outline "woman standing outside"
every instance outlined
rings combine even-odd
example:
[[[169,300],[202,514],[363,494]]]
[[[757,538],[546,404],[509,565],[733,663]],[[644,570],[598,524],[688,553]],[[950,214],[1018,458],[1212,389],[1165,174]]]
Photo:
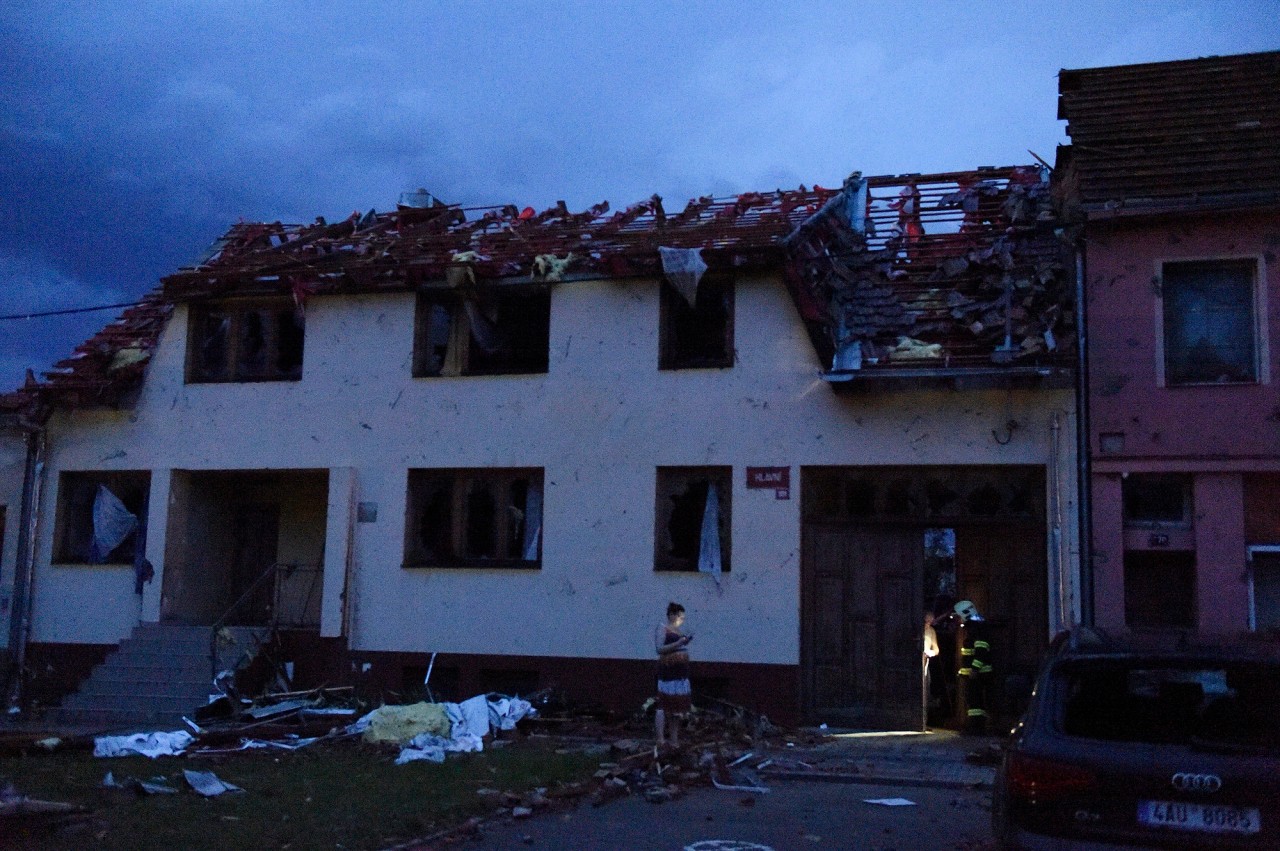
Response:
[[[689,656],[686,649],[693,636],[682,632],[681,627],[685,619],[685,608],[681,605],[672,601],[668,606],[666,623],[655,628],[655,648],[658,657],[657,670],[658,706],[655,717],[657,745],[661,748],[669,743],[673,747],[679,747],[679,722],[691,707],[691,694],[689,678]]]

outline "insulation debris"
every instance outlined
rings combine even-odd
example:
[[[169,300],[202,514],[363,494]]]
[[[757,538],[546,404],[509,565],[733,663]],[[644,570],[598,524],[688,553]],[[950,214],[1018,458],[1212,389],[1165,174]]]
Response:
[[[539,280],[547,282],[556,282],[561,281],[568,268],[577,258],[576,253],[570,252],[565,257],[559,258],[550,254],[540,254],[533,259],[532,264],[531,276],[533,280]]]
[[[387,705],[377,709],[365,716],[353,726],[359,729],[352,732],[361,732],[364,741],[371,744],[386,743],[405,743],[423,732],[448,737],[452,726],[444,705],[423,702],[404,706]]]

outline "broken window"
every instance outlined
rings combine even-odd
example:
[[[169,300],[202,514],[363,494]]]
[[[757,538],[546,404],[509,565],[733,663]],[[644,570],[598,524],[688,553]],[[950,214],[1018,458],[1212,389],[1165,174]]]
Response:
[[[415,337],[414,372],[415,377],[542,373],[548,369],[550,294],[546,289],[492,287],[485,290],[462,293],[444,290],[421,293],[418,298]]]
[[[243,382],[300,380],[302,371],[305,323],[303,315],[289,299],[273,299],[266,301],[231,302],[212,305],[194,305],[191,310],[188,382]]]
[[[1227,261],[1164,263],[1162,278],[1165,376],[1167,385],[1214,383],[1244,383],[1258,381],[1257,326],[1255,311],[1255,263],[1252,259]]]
[[[145,522],[144,512],[150,485],[150,473],[145,471],[122,471],[118,472],[63,472],[59,478],[55,523],[54,562],[64,564],[132,564],[135,559],[135,545],[139,525]]]
[[[727,572],[730,568],[731,493],[732,467],[658,467],[657,472],[655,555],[655,570],[680,571]]]
[[[1190,477],[1185,475],[1132,474],[1125,477],[1122,482],[1122,496],[1124,525],[1137,527],[1158,526],[1190,527],[1191,521],[1192,487]]]
[[[664,278],[660,286],[660,369],[723,368],[732,367],[734,362],[734,283],[731,277],[709,274],[701,278],[693,305]]]
[[[542,471],[533,469],[461,470],[416,469],[409,471],[405,558],[405,565],[416,567],[499,567],[536,568],[540,566],[542,533]]]

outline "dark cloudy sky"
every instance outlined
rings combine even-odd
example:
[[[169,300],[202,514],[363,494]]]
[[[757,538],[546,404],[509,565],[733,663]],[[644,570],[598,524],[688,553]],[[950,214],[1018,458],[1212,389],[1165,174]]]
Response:
[[[1063,129],[1055,116],[1058,69],[1280,49],[1280,20],[1274,0],[1047,2],[598,2],[557,3],[271,2],[7,2],[0,9],[0,314],[129,301],[199,253],[237,219],[301,221],[391,207],[401,190],[423,186],[450,203],[547,206],[562,198],[575,210],[606,199],[618,208],[658,192],[674,210],[690,197],[809,184],[837,185],[854,168],[873,174],[957,169],[1029,161],[1028,147],[1051,161]],[[72,318],[0,321],[0,392],[18,385],[25,368],[46,369],[114,315],[98,313]]]

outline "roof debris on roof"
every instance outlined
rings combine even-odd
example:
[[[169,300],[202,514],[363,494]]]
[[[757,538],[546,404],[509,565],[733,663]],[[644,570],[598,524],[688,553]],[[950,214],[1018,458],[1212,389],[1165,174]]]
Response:
[[[356,214],[334,225],[319,219],[311,225],[240,223],[223,236],[200,264],[164,278],[164,295],[173,301],[283,289],[303,280],[318,293],[405,290],[448,280],[451,270],[465,273],[470,281],[535,282],[661,274],[658,247],[700,248],[709,267],[723,269],[766,268],[782,258],[779,241],[835,194],[834,190],[801,188],[690,201],[680,213],[668,214],[659,195],[612,214],[607,201],[580,213],[571,213],[563,202],[541,212],[515,206],[467,208],[434,203],[423,207],[400,207],[394,212]]]
[[[114,321],[76,348],[72,356],[57,363],[52,371],[45,373],[45,381],[37,385],[29,379],[28,386],[19,391],[28,407],[38,398],[43,405],[59,404],[69,407],[115,406],[129,403],[141,385],[145,369],[173,307],[155,290],[143,297],[138,304],[128,308]]]
[[[788,239],[792,260],[786,277],[820,355],[838,372],[890,366],[991,368],[994,364],[1069,364],[1074,324],[1070,278],[1071,248],[1058,234],[1047,178],[1037,166],[1021,166],[947,174],[867,178],[855,173],[820,212],[802,224]]]
[[[21,390],[23,406],[38,396],[44,405],[91,406],[129,404],[175,302],[244,296],[290,294],[301,307],[310,295],[413,290],[440,286],[547,285],[566,280],[662,275],[662,249],[697,249],[711,271],[782,271],[823,363],[857,341],[864,365],[947,366],[1063,362],[1073,320],[1060,240],[1055,238],[1046,181],[1037,167],[1019,166],[942,174],[850,179],[842,189],[809,188],[692,199],[681,212],[668,214],[659,195],[612,214],[607,202],[573,214],[562,201],[542,212],[514,206],[473,208],[444,205],[422,190],[392,212],[356,214],[336,224],[237,223],[197,263],[163,279],[160,287],[56,365],[45,383]]]
[[[1070,171],[1078,185],[1079,198],[1086,211],[1119,212],[1163,207],[1171,204],[1208,206],[1276,201],[1280,196],[1280,51],[1123,66],[1060,71],[1058,118],[1067,120],[1072,145],[1059,149],[1058,172]]]

